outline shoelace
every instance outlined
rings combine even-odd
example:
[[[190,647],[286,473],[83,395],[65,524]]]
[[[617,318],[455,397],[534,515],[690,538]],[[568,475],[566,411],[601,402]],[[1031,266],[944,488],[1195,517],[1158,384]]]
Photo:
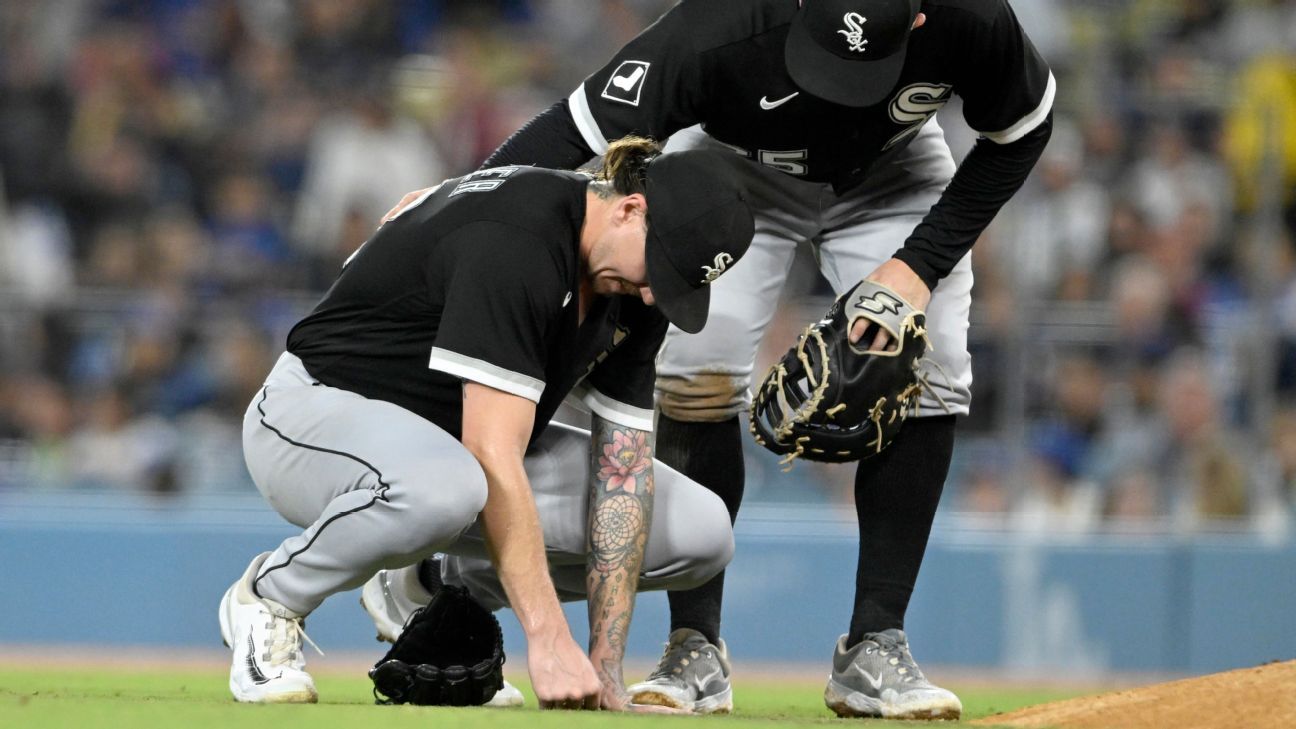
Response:
[[[664,650],[662,659],[657,668],[649,675],[649,679],[668,677],[682,672],[683,667],[687,665],[686,661],[700,659],[702,656],[698,650],[689,648],[684,644],[667,643]],[[672,661],[672,653],[675,654]]]
[[[271,637],[264,642],[268,649],[261,659],[271,665],[291,664],[301,655],[301,645],[303,640],[311,646],[322,658],[325,654],[307,634],[300,619],[289,619],[271,615],[271,621],[264,626],[271,631]]]
[[[894,668],[902,681],[911,682],[925,679],[907,647],[879,635],[870,639],[879,646],[876,650],[870,647],[866,649],[866,653],[876,652],[879,656],[887,660],[888,665]]]

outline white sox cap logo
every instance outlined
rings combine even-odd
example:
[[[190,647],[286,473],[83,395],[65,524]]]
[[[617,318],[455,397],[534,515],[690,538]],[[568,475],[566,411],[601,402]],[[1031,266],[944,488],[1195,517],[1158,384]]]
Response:
[[[724,273],[728,264],[733,262],[733,257],[728,253],[723,252],[716,255],[714,261],[715,267],[703,265],[702,267],[705,273],[703,284],[709,284],[715,281],[718,277]]]
[[[843,20],[846,26],[846,30],[838,30],[837,33],[844,35],[849,45],[849,50],[859,52],[863,52],[867,50],[865,46],[870,42],[866,39],[863,39],[862,32],[862,24],[868,21],[860,13],[850,12],[843,15]]]

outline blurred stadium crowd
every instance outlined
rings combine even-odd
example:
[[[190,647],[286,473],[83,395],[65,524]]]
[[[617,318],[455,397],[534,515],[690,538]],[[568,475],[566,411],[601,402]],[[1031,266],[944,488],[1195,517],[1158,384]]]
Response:
[[[238,443],[242,412],[287,334],[386,210],[405,192],[474,168],[508,133],[570,89],[669,5],[668,0],[5,0],[0,12],[0,489],[126,489],[161,494],[251,490]],[[1034,175],[973,250],[978,279],[972,329],[976,392],[946,496],[946,509],[993,526],[1037,531],[1254,529],[1286,535],[1296,510],[1296,2],[1288,0],[1015,0],[1014,7],[1056,73],[1060,91],[1053,139]],[[789,475],[753,448],[749,494],[771,501],[848,499],[849,469],[800,465]],[[761,357],[767,363],[827,301],[807,255]],[[940,116],[957,153],[973,142],[953,107]]]

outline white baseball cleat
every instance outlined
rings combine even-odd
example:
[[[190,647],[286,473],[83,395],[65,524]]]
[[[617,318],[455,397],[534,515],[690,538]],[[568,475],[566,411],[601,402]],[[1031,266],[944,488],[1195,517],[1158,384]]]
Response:
[[[397,640],[410,616],[417,610],[427,605],[433,596],[418,579],[418,564],[395,570],[380,570],[362,586],[360,602],[374,622],[378,640],[393,643]]]
[[[374,622],[378,640],[393,643],[397,640],[410,616],[417,610],[427,605],[432,596],[418,578],[418,563],[411,566],[395,570],[381,570],[363,585],[360,601],[362,606]],[[514,708],[524,706],[524,697],[521,691],[505,680],[503,686],[485,706],[501,708]]]
[[[255,557],[242,577],[227,590],[220,604],[219,617],[222,639],[233,652],[229,686],[236,701],[256,703],[316,703],[318,696],[313,680],[306,671],[302,648],[304,633],[303,618],[274,601],[258,597],[252,590],[252,583],[269,552]]]

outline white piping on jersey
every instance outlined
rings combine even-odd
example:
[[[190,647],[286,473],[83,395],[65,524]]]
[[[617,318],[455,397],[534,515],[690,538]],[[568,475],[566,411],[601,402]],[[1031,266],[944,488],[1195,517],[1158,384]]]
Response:
[[[1008,144],[1016,141],[1024,136],[1040,125],[1047,116],[1053,104],[1056,88],[1054,76],[1050,71],[1045,91],[1039,104],[1035,109],[1011,126],[1004,130],[996,132],[978,132],[984,137],[998,144]]]
[[[443,348],[432,347],[429,362],[429,368],[513,394],[538,403],[546,384],[541,380],[514,372],[482,360],[469,357]]]
[[[565,399],[570,404],[587,410],[614,424],[647,432],[652,432],[654,423],[652,409],[638,408],[618,401],[602,393],[586,382],[581,381]]]
[[[568,98],[569,109],[575,124],[585,142],[596,155],[601,155],[607,151],[608,144],[597,123],[590,109],[586,95],[584,82]]]

